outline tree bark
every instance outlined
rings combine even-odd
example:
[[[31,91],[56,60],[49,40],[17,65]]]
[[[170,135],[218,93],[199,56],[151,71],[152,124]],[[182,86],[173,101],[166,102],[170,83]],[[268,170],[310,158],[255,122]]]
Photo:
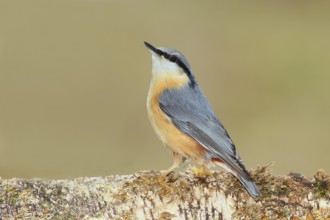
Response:
[[[190,171],[178,173],[172,173],[163,177],[162,172],[153,170],[140,172],[130,175],[120,175],[105,177],[87,177],[68,180],[22,179],[0,179],[0,219],[164,219],[282,219],[330,219],[330,178],[322,171],[318,171],[311,180],[297,173],[292,173],[286,176],[272,176],[267,167],[260,167],[250,172],[256,183],[260,188],[262,196],[255,200],[249,196],[235,177],[225,172],[213,172],[209,175],[202,177],[197,177]]]

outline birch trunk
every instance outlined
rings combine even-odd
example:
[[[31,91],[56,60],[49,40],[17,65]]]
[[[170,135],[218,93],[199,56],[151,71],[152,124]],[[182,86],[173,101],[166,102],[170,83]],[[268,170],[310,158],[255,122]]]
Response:
[[[190,171],[179,173],[172,173],[164,177],[161,172],[152,170],[140,172],[130,175],[120,175],[105,177],[88,177],[69,180],[21,179],[0,179],[0,219],[164,219],[282,219],[330,219],[330,178],[322,171],[318,171],[312,179],[308,179],[299,174],[292,173],[287,176],[273,176],[266,167],[260,167],[250,173],[262,191],[262,196],[256,200],[252,199],[245,191],[237,180],[231,174],[223,172],[214,172],[209,176],[197,177]]]

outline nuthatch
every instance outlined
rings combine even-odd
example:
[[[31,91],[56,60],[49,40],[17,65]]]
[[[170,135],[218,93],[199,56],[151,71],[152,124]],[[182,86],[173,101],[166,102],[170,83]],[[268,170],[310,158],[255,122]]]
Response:
[[[214,164],[219,166],[230,172],[239,179],[251,196],[255,198],[260,195],[260,191],[249,175],[237,152],[234,144],[226,130],[215,114],[197,82],[187,61],[183,55],[178,51],[173,49],[161,47],[157,48],[146,42],[145,43],[146,47],[152,52],[152,78],[148,94],[147,103],[147,107],[148,115],[152,125],[158,136],[164,144],[170,151],[174,159],[174,163],[167,172],[171,171],[187,160],[190,159],[196,163],[205,166],[209,164]]]

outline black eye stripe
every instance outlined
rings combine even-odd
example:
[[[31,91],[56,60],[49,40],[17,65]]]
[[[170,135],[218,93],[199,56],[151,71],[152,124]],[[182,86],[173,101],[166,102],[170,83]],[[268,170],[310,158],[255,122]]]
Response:
[[[178,64],[178,66],[180,61],[179,58],[177,56],[168,54],[164,52],[163,53],[162,55],[166,58],[166,59],[170,61]],[[181,63],[183,64],[182,61]]]
[[[175,56],[173,55],[169,57],[169,60],[172,62],[177,62],[178,60],[179,59]]]
[[[183,69],[188,75],[191,74],[189,69],[178,57],[174,55],[170,55],[166,53],[163,52],[163,56],[168,60],[175,63]]]
[[[168,54],[164,52],[163,51],[163,56],[168,60],[172,62],[175,62],[175,60],[173,59],[175,56]]]
[[[180,67],[183,69],[183,70],[187,75],[190,80],[190,84],[193,88],[196,84],[194,78],[190,70],[177,56],[173,55],[171,55],[163,51],[160,50],[158,51],[160,55],[165,57],[168,60],[175,63]]]
[[[180,67],[183,69],[183,70],[187,75],[190,81],[189,85],[193,88],[195,87],[196,83],[195,79],[190,70],[185,64],[185,63],[180,60],[177,56],[173,55],[171,55],[167,53],[166,52],[156,48],[149,44],[150,43],[145,42],[145,45],[151,50],[160,56],[162,56],[171,62],[175,63]]]

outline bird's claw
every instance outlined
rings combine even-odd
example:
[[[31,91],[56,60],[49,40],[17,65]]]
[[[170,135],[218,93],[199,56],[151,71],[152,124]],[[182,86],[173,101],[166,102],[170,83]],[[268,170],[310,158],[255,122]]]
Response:
[[[199,168],[197,168],[194,166],[192,166],[191,168],[192,172],[196,175],[195,176],[199,177],[210,176],[213,174],[203,166]]]

